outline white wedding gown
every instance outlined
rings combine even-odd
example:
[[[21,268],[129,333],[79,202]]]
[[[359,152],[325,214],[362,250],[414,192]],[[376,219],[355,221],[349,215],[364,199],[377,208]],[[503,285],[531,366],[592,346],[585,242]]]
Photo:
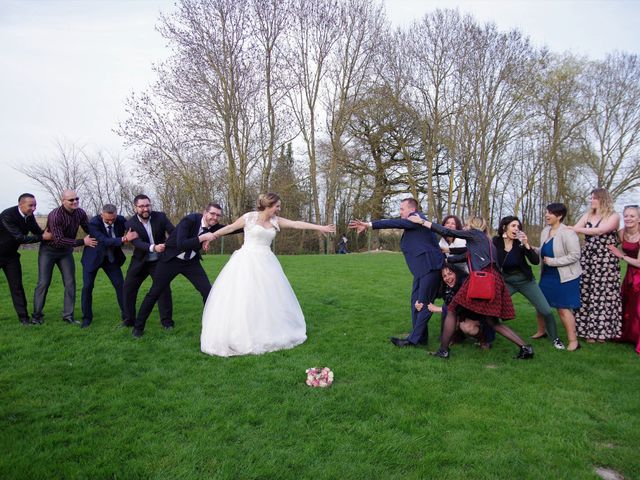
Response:
[[[257,354],[295,347],[306,340],[306,326],[302,310],[278,260],[269,247],[279,229],[276,217],[271,219],[272,228],[265,228],[257,223],[258,212],[251,212],[244,215],[245,222],[243,246],[233,254],[218,276],[211,290],[203,311],[201,341],[201,350],[206,354],[226,357],[236,355]]]

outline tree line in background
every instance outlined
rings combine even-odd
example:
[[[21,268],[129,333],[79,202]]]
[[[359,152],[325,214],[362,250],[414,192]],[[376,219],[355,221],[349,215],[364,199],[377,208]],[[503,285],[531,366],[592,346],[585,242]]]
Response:
[[[438,219],[451,212],[461,217],[480,214],[495,224],[502,215],[519,214],[526,225],[542,226],[545,205],[558,200],[568,205],[571,222],[584,207],[588,192],[596,186],[607,188],[615,198],[640,186],[640,66],[637,55],[615,52],[598,61],[534,48],[520,31],[502,32],[492,23],[483,24],[455,10],[435,10],[406,27],[393,29],[381,5],[371,0],[179,0],[176,12],[160,17],[158,28],[172,50],[168,60],[154,67],[158,80],[146,91],[132,94],[127,103],[127,119],[116,129],[134,153],[134,180],[121,159],[97,154],[80,169],[69,168],[68,186],[80,189],[73,176],[80,175],[90,198],[101,204],[106,199],[124,209],[137,188],[152,194],[157,206],[176,219],[187,212],[200,210],[204,200],[219,199],[231,219],[251,209],[259,192],[277,191],[283,199],[283,216],[342,226],[351,218],[382,218],[396,211],[399,198],[418,197],[429,216]],[[309,233],[289,232],[278,239],[280,252],[333,251],[336,245]],[[64,159],[68,149],[60,145],[60,154]],[[373,247],[381,241],[374,235]]]

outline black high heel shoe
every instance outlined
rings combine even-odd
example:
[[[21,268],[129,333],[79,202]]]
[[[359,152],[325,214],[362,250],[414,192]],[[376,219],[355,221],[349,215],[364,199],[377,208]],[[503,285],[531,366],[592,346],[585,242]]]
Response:
[[[577,347],[575,349],[571,349],[567,348],[567,351],[572,352],[574,352],[582,348],[580,343],[578,343]]]

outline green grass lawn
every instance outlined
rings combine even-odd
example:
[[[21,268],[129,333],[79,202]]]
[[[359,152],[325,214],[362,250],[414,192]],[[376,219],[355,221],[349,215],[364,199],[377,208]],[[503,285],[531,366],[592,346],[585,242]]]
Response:
[[[142,339],[134,340],[129,329],[121,329],[114,293],[104,274],[99,274],[94,295],[95,320],[88,330],[61,322],[62,284],[57,272],[49,292],[43,326],[22,327],[15,316],[4,276],[0,275],[2,306],[0,313],[0,479],[193,479],[210,478],[499,479],[595,479],[594,467],[612,468],[628,479],[640,479],[640,361],[630,344],[587,345],[577,352],[555,351],[548,341],[535,341],[536,357],[531,361],[513,361],[517,348],[499,336],[491,351],[481,351],[470,343],[454,346],[449,362],[429,357],[424,349],[396,349],[387,338],[408,332],[410,325],[409,298],[411,277],[400,254],[333,255],[279,257],[305,313],[309,340],[295,349],[256,356],[217,358],[200,353],[199,340],[202,305],[198,293],[181,277],[173,283],[175,330],[163,331],[155,309]],[[315,390],[304,384],[306,367],[328,366],[336,373],[333,387]],[[509,324],[524,337],[535,332],[534,310],[519,297],[514,297],[518,318]],[[26,251],[21,258],[30,307],[37,274],[36,252]],[[207,256],[204,265],[212,281],[227,260],[226,256]],[[430,347],[435,349],[440,318],[432,319]],[[78,289],[76,317],[80,318],[81,269],[78,261]]]

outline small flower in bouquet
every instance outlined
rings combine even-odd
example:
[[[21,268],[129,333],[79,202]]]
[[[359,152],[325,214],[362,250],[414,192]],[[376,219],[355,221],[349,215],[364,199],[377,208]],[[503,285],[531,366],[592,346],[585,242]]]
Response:
[[[308,386],[325,388],[329,386],[333,383],[334,375],[332,371],[327,367],[322,368],[314,367],[306,370],[307,377],[306,382]]]

